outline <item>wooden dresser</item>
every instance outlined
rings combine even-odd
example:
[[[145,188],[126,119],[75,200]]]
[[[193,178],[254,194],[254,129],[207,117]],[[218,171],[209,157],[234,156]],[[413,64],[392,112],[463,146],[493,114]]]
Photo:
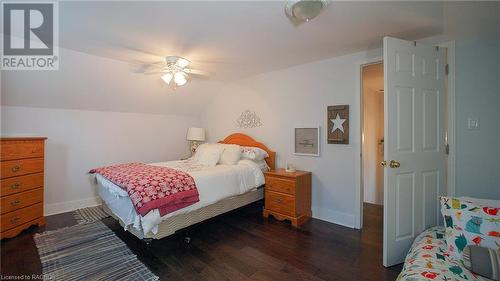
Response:
[[[1,239],[6,238],[14,237],[22,231],[32,225],[36,225],[41,226],[45,224],[45,219],[43,215],[44,175],[44,145],[46,138],[42,137],[32,137],[28,138],[1,138],[1,151],[0,162],[1,172],[0,176],[1,180],[0,189],[0,219]]]
[[[265,172],[265,207],[262,215],[266,218],[270,215],[279,220],[290,220],[293,226],[297,227],[311,218],[312,214],[311,209],[311,173],[304,171],[297,171],[292,173],[288,173],[283,169],[278,169]]]

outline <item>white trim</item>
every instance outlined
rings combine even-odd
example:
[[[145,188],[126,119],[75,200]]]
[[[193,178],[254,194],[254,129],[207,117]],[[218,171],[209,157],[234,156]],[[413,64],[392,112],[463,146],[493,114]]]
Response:
[[[46,204],[44,207],[44,215],[47,216],[76,210],[81,208],[97,206],[102,204],[101,199],[97,197],[92,197],[84,199],[70,201],[50,204]]]
[[[359,112],[359,116],[358,123],[353,126],[354,127],[357,125],[360,131],[359,140],[359,144],[354,146],[355,164],[355,203],[354,201],[355,210],[353,226],[357,229],[362,229],[363,209],[363,196],[362,165],[362,141],[363,127],[362,92],[362,67],[366,65],[378,63],[383,61],[383,56],[373,58],[365,59],[357,62],[355,66],[356,80],[356,99],[353,112]]]
[[[313,218],[318,219],[336,224],[352,228],[356,228],[355,225],[355,217],[353,214],[336,211],[329,209],[327,209],[314,207],[312,208]]]
[[[447,159],[447,196],[455,196],[456,172],[456,141],[455,118],[456,114],[455,93],[455,41],[451,41],[439,44],[438,46],[447,48],[447,63],[449,66],[449,72],[447,78],[447,114],[448,112],[447,132],[449,148],[449,153]]]

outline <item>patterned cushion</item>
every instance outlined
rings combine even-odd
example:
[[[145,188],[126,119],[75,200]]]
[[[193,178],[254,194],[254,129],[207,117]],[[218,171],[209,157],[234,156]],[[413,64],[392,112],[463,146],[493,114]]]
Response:
[[[452,257],[459,260],[463,260],[463,250],[466,245],[477,245],[497,250],[500,249],[500,218],[499,207],[486,205],[484,201],[467,198],[467,199],[462,198],[440,197],[441,207],[441,212],[444,218],[446,230],[445,235],[447,246],[447,253]],[[500,206],[500,200],[498,205]]]
[[[466,280],[477,280],[486,281],[486,279],[472,273],[463,266],[460,262],[450,258],[446,255],[447,247],[444,239],[445,229],[441,226],[437,226],[429,229],[420,234],[415,240],[406,257],[402,272],[398,275],[397,281],[435,280],[461,281]]]

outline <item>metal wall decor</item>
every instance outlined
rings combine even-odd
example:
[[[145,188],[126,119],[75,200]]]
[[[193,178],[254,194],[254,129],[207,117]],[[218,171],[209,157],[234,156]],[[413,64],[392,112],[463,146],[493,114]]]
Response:
[[[260,119],[254,111],[249,110],[245,110],[236,121],[238,127],[241,128],[252,128],[259,127],[263,125]]]

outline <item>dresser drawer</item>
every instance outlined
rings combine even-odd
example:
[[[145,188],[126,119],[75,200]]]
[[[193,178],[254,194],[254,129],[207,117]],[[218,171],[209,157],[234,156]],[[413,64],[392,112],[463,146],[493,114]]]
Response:
[[[43,171],[44,163],[44,158],[34,158],[32,159],[25,159],[19,160],[3,161],[0,163],[1,167],[1,179],[17,176],[41,172]]]
[[[265,186],[267,190],[270,190],[294,195],[295,193],[295,189],[296,185],[295,181],[291,180],[277,178],[275,177],[266,177],[266,181]]]
[[[43,203],[37,203],[37,204],[21,209],[8,213],[1,215],[1,232],[18,226],[41,217],[43,216]]]
[[[29,158],[44,157],[44,141],[2,141],[1,146],[1,161],[9,160]]]
[[[4,179],[0,180],[0,194],[2,197],[36,188],[43,187],[44,181],[44,177],[43,173],[34,174],[16,177]]]
[[[295,197],[288,195],[274,192],[270,191],[266,191],[265,196],[265,208],[271,211],[274,211],[289,216],[293,216],[295,212]]]
[[[24,192],[18,193],[8,196],[2,197],[0,201],[1,207],[1,214],[3,214],[19,209],[38,203],[43,201],[43,188],[39,188]]]

